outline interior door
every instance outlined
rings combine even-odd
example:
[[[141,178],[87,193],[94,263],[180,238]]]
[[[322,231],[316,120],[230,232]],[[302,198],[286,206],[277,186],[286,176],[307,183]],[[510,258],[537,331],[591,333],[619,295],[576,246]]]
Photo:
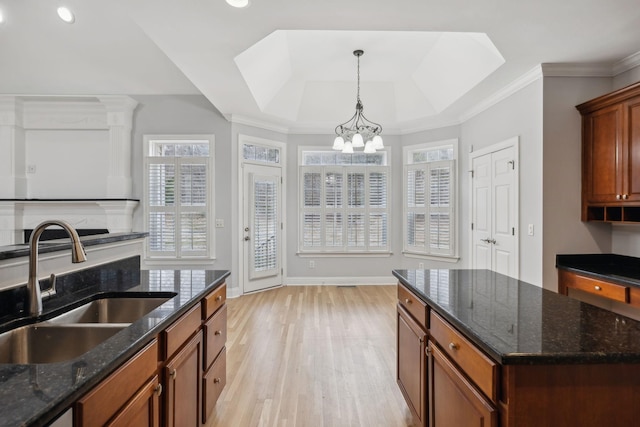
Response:
[[[243,289],[245,293],[257,291],[282,285],[282,226],[281,213],[282,209],[281,198],[281,168],[245,163],[243,177],[244,183],[243,223],[244,237],[244,280]]]
[[[489,269],[513,277],[517,277],[519,273],[518,258],[518,234],[516,233],[518,221],[518,202],[517,197],[518,175],[516,168],[516,150],[514,146],[508,146],[472,158],[473,175],[472,180],[472,267],[479,269]]]
[[[483,156],[474,158],[472,161],[473,176],[472,181],[472,256],[474,269],[492,269],[491,256],[492,218],[491,183],[491,155],[489,154]]]

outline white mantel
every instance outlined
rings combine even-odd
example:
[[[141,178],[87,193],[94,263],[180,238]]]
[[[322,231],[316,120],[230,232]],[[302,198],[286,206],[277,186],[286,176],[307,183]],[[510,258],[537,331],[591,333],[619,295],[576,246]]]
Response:
[[[22,242],[22,230],[33,228],[43,220],[54,219],[66,220],[78,228],[105,228],[112,232],[132,232],[132,211],[139,202],[131,200],[132,190],[131,163],[131,129],[137,101],[127,96],[106,95],[94,96],[56,96],[0,95],[0,209],[0,246]]]

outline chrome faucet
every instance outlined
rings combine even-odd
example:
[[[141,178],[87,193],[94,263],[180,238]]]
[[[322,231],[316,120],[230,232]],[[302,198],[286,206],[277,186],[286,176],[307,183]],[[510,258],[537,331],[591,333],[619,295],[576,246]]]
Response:
[[[76,230],[66,222],[58,220],[50,220],[41,223],[34,229],[30,237],[29,244],[30,253],[29,258],[29,276],[27,286],[29,306],[29,315],[36,316],[41,314],[43,309],[42,300],[42,295],[39,284],[37,271],[38,265],[38,245],[41,234],[49,226],[54,225],[62,227],[67,233],[71,239],[72,243],[72,263],[78,263],[86,261],[86,254]],[[52,286],[54,277],[52,274]]]

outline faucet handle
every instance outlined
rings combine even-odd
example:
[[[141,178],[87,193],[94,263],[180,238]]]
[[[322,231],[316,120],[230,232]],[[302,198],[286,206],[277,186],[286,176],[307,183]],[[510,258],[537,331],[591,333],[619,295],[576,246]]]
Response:
[[[56,285],[56,281],[57,277],[53,272],[50,276],[50,286],[47,290],[41,291],[42,298],[48,298],[53,296],[57,294]]]

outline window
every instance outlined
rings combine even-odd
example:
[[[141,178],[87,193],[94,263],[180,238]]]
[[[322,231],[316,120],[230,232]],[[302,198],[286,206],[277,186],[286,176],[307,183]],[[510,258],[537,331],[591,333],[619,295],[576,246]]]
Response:
[[[456,172],[455,163],[457,148],[457,140],[453,140],[404,148],[404,253],[444,257],[456,257],[456,225],[455,180]]]
[[[212,168],[213,136],[163,137],[145,136],[145,144],[148,148],[146,160],[145,192],[146,228],[149,232],[147,243],[147,258],[170,258],[183,259],[211,257],[213,244],[211,234],[212,202],[213,198],[211,194],[213,173]]]
[[[332,151],[307,150],[301,152],[300,180],[300,231],[299,248],[300,252],[316,253],[372,253],[389,252],[388,230],[389,226],[389,209],[388,198],[390,169],[388,165],[388,152],[382,151],[372,154],[357,153],[348,154]]]

